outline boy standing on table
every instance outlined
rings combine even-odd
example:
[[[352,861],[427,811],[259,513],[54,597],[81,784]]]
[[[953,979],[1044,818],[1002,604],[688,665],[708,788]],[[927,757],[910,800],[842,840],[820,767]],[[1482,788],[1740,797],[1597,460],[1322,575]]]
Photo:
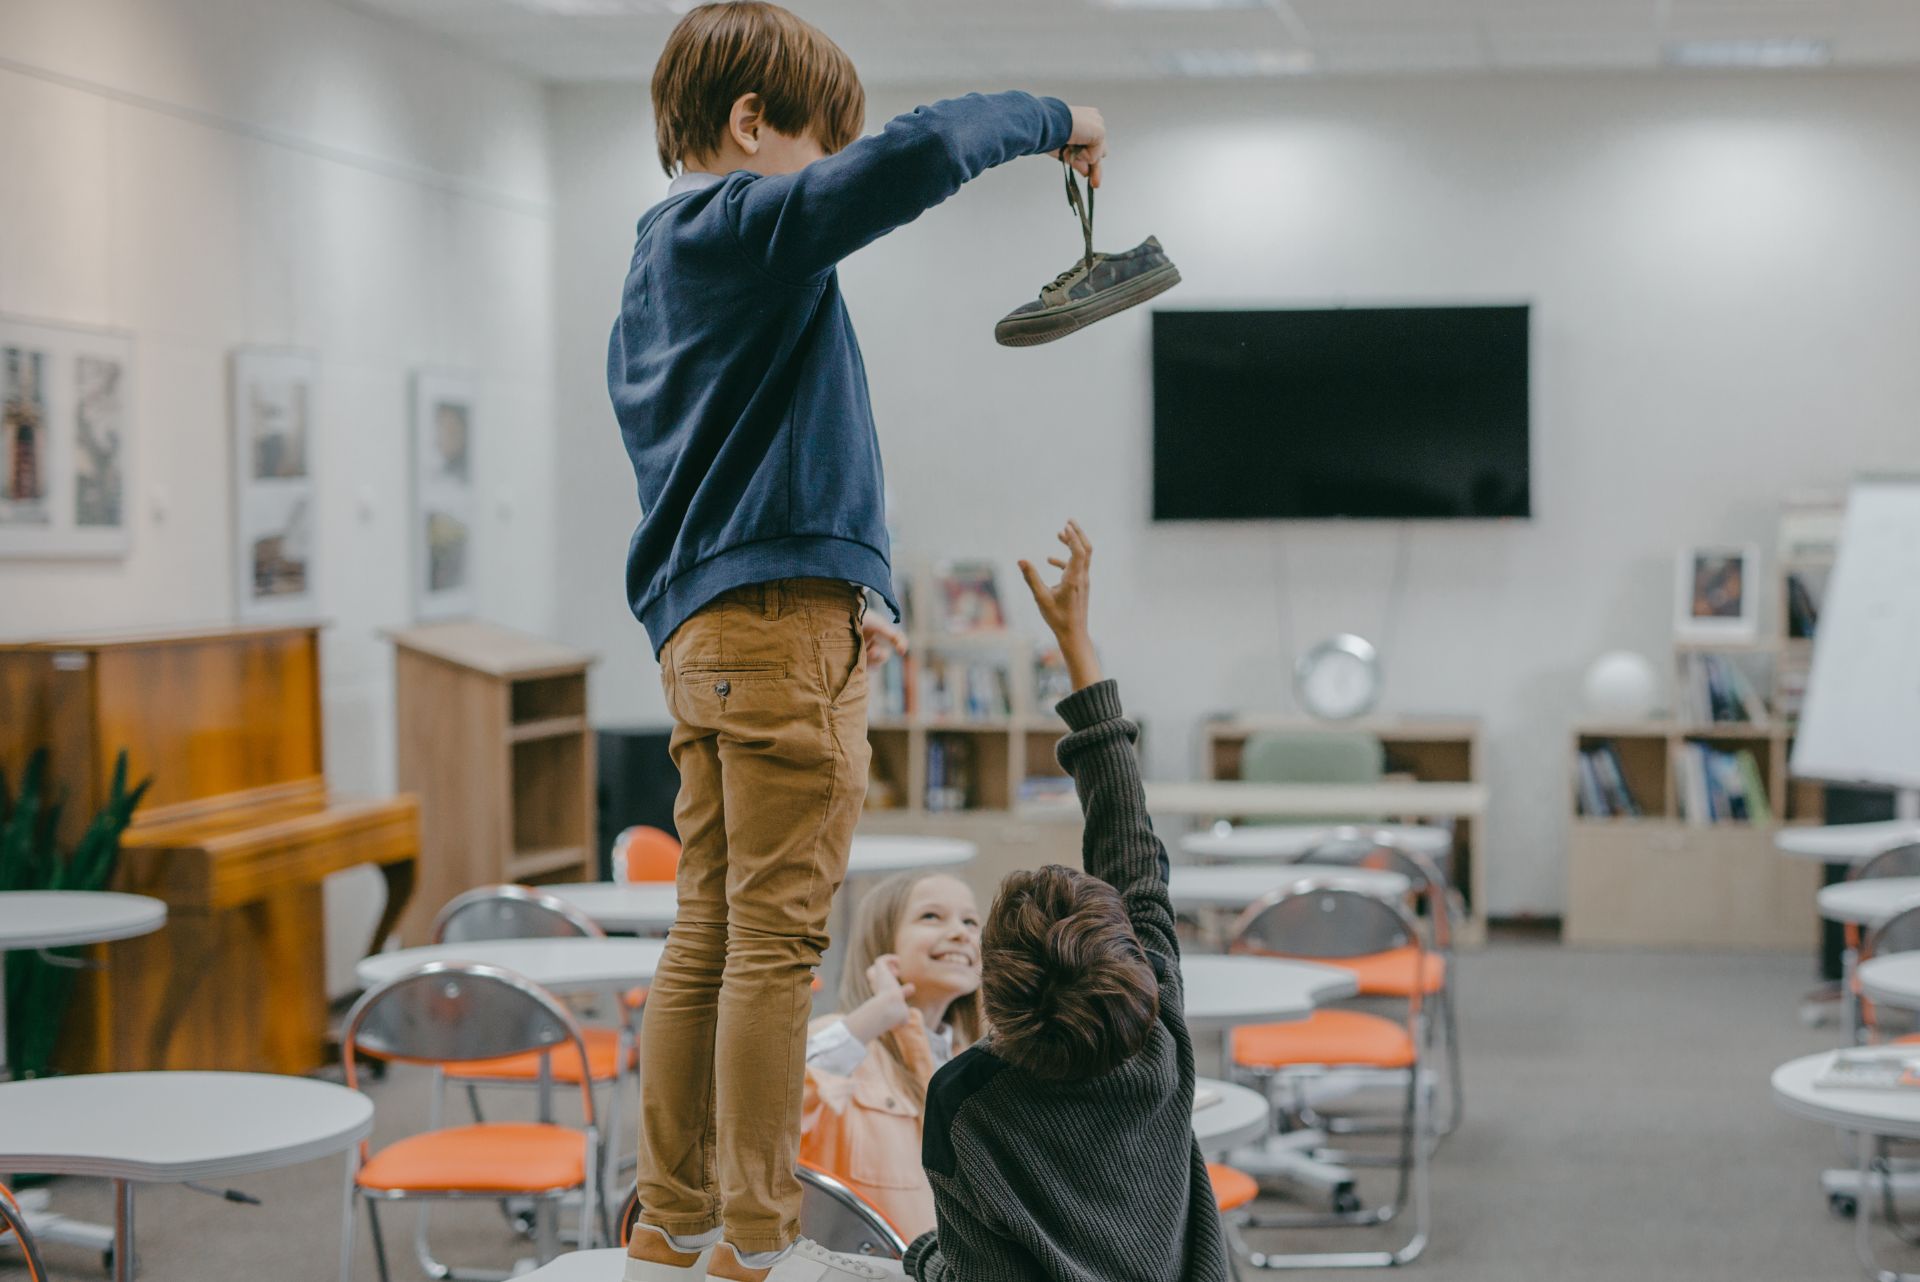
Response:
[[[1074,691],[1056,709],[1070,728],[1057,753],[1075,781],[1085,820],[1082,871],[1055,865],[1011,874],[1004,880],[982,931],[982,991],[991,1033],[938,1070],[929,1087],[922,1160],[934,1193],[938,1228],[910,1246],[905,1269],[919,1282],[1223,1282],[1229,1264],[1211,1183],[1192,1126],[1196,1060],[1184,1016],[1179,950],[1168,888],[1169,860],[1149,821],[1134,745],[1138,727],[1124,717],[1115,682],[1103,680],[1086,624],[1092,545],[1072,521],[1059,536],[1070,557],[1050,559],[1063,578],[1050,587],[1026,561],[1020,567],[1068,665]]]
[[[987,168],[1021,156],[1062,152],[1094,182],[1105,143],[1099,113],[1022,93],[974,96],[917,109],[858,142],[865,97],[851,61],[820,32],[773,4],[736,2],[694,8],[671,34],[651,82],[660,160],[675,177],[666,199],[643,215],[608,355],[608,383],[645,512],[629,546],[627,594],[659,657],[681,787],[675,817],[685,848],[678,876],[679,911],[644,1011],[639,1225],[629,1245],[628,1282],[806,1282],[878,1276],[870,1263],[833,1255],[799,1238],[798,1148],[810,982],[868,781],[866,662],[902,640],[896,627],[863,617],[867,588],[894,608],[878,449],[864,370],[835,272],[839,260],[946,198]]]

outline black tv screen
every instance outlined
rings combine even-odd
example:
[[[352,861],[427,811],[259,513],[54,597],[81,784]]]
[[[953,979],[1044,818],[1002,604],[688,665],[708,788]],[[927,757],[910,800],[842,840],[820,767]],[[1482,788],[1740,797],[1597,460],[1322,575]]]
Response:
[[[1529,443],[1529,308],[1521,305],[1238,311],[1156,311],[1153,318],[1153,511],[1156,520],[1371,518],[1506,518],[1530,516]]]

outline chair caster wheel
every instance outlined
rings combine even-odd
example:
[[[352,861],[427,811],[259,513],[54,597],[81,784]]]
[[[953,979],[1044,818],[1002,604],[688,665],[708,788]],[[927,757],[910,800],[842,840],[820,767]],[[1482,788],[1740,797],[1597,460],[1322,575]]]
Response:
[[[1332,1209],[1335,1214],[1350,1215],[1358,1213],[1362,1208],[1361,1201],[1351,1186],[1343,1185],[1334,1191],[1332,1197]]]
[[[1829,1195],[1829,1212],[1839,1219],[1854,1219],[1858,1210],[1857,1196],[1847,1193],[1834,1193]]]

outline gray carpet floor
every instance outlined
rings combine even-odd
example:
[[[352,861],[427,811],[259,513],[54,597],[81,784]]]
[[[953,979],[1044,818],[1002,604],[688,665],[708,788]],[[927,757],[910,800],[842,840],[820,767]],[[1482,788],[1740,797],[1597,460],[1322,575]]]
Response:
[[[1812,981],[1809,958],[1591,953],[1532,943],[1501,943],[1460,959],[1467,1122],[1434,1159],[1434,1241],[1413,1271],[1431,1282],[1513,1282],[1684,1278],[1694,1282],[1799,1282],[1856,1277],[1848,1224],[1830,1217],[1818,1192],[1819,1170],[1843,1156],[1830,1131],[1783,1115],[1771,1102],[1767,1074],[1779,1061],[1832,1044],[1832,1029],[1808,1029],[1796,1018],[1799,1000]],[[138,1236],[144,1282],[321,1282],[336,1276],[343,1165],[330,1160],[239,1180],[264,1206],[241,1207],[171,1186],[144,1188],[138,1202]],[[525,1251],[491,1206],[462,1206],[434,1212],[435,1238],[455,1262],[500,1265]],[[403,1135],[425,1121],[423,1075],[398,1071],[375,1087],[380,1139]],[[103,1220],[110,1214],[107,1187],[96,1181],[62,1180],[53,1186],[60,1211]],[[55,1245],[46,1252],[57,1280],[100,1278],[98,1257]],[[389,1243],[402,1257],[396,1279],[422,1277],[406,1250],[409,1213],[389,1212]],[[374,1279],[372,1254],[362,1225],[355,1277]],[[1277,1250],[1289,1237],[1255,1234],[1255,1244]],[[0,1277],[24,1277],[17,1263],[0,1263]]]

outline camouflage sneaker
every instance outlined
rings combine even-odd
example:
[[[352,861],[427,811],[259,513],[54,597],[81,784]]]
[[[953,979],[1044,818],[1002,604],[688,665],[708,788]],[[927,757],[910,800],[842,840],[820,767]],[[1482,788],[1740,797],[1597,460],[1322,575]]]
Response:
[[[1058,339],[1101,319],[1155,297],[1180,282],[1181,276],[1155,237],[1150,237],[1138,246],[1120,254],[1095,253],[1092,248],[1093,189],[1089,186],[1083,199],[1072,168],[1065,169],[1069,204],[1081,220],[1085,249],[1083,259],[1041,290],[1039,298],[1014,310],[996,324],[995,339],[1001,345],[1015,347],[1038,345]]]

